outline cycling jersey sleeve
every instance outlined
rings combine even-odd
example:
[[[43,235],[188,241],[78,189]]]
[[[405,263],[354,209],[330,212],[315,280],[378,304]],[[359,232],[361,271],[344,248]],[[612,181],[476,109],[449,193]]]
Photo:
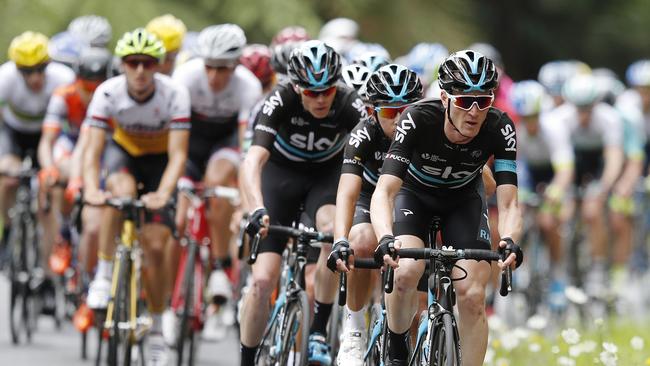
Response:
[[[598,113],[598,117],[602,117],[598,120],[602,123],[604,143],[606,147],[618,147],[623,148],[624,127],[622,119],[613,107],[601,103],[594,107],[594,113]]]
[[[341,173],[348,173],[363,177],[363,164],[367,159],[367,155],[370,145],[373,143],[367,126],[364,122],[360,122],[351,132],[345,149]]]
[[[190,121],[191,105],[189,93],[186,87],[178,84],[174,93],[176,94],[172,97],[173,103],[171,107],[171,118],[170,129],[190,129],[191,125]]]
[[[95,127],[107,130],[112,130],[114,127],[112,101],[111,103],[110,94],[102,86],[106,86],[106,82],[98,87],[95,92],[87,110],[86,119],[84,123],[91,127]]]
[[[68,114],[68,109],[67,105],[63,96],[55,91],[49,100],[47,109],[43,124],[43,130],[48,130],[57,132],[61,130],[62,125],[66,119]]]
[[[265,99],[260,112],[257,117],[255,125],[252,145],[262,146],[269,151],[271,151],[273,143],[276,137],[278,129],[286,114],[285,107],[289,97],[288,93],[293,92],[289,87],[277,86],[271,91]]]
[[[15,82],[15,78],[11,75],[18,72],[15,66],[12,62],[8,61],[0,66],[0,106],[7,102],[12,89],[12,84]]]
[[[495,145],[494,154],[494,162],[495,178],[497,185],[510,184],[517,185],[516,148],[517,143],[516,136],[516,132],[514,124],[507,114],[503,113],[497,125],[499,133],[494,138]]]
[[[394,139],[385,158],[382,168],[382,174],[389,174],[403,179],[411,161],[411,157],[417,146],[418,142],[418,132],[416,128],[418,117],[420,112],[413,107],[409,107],[402,114],[401,120],[396,130]]]

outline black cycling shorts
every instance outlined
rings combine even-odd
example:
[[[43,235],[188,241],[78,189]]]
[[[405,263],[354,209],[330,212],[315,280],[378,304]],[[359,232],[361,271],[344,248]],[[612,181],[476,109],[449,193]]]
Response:
[[[321,207],[328,204],[335,204],[340,171],[340,163],[330,164],[308,171],[302,171],[283,166],[269,159],[262,170],[262,192],[265,206],[269,214],[271,225],[291,226],[296,219],[300,206],[304,203],[304,212],[310,221],[316,223],[315,217],[317,210]],[[286,245],[287,237],[271,235],[261,241],[258,252],[274,252],[281,255]]]
[[[238,146],[238,131],[236,130],[229,134],[218,139],[212,139],[200,134],[193,129],[190,139],[190,143],[188,151],[188,157],[186,164],[185,175],[196,181],[200,181],[203,177],[208,164],[213,159],[223,158],[230,161],[237,167],[239,164],[240,156]]]
[[[103,157],[103,166],[106,170],[108,176],[114,173],[127,173],[133,176],[136,182],[138,196],[149,192],[153,192],[157,190],[167,165],[168,159],[168,154],[156,154],[137,157],[132,156],[118,144],[111,139],[106,144]],[[166,209],[158,212],[147,212],[145,221],[148,223],[160,223],[175,231],[174,217],[175,215],[172,209]]]
[[[473,186],[461,189],[456,192],[449,190],[434,193],[415,190],[408,187],[402,187],[395,198],[394,211],[394,223],[393,228],[395,236],[404,235],[413,235],[419,237],[427,245],[431,220],[435,215],[441,219],[441,231],[442,245],[449,246],[459,249],[491,249],[490,233],[485,195],[485,190],[480,175],[475,183],[469,183]]]
[[[372,194],[362,191],[361,192],[357,201],[355,207],[352,226],[363,223],[371,224],[370,212],[370,208],[371,198]]]
[[[12,128],[5,123],[0,128],[0,157],[7,155],[12,155],[16,156],[22,160],[26,157],[28,152],[32,158],[33,167],[38,167],[38,162],[36,157],[39,141],[41,136],[41,132],[31,133],[23,133]]]

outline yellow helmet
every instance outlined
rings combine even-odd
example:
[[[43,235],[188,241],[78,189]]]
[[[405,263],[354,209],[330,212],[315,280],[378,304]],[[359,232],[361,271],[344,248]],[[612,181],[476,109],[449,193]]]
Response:
[[[9,47],[8,52],[9,59],[13,61],[18,67],[31,67],[40,64],[49,60],[48,49],[48,37],[38,32],[27,31],[13,39]]]
[[[146,30],[154,34],[164,43],[165,47],[168,52],[173,52],[177,50],[181,47],[184,37],[187,31],[185,24],[179,19],[170,14],[166,14],[153,19],[146,25]]]

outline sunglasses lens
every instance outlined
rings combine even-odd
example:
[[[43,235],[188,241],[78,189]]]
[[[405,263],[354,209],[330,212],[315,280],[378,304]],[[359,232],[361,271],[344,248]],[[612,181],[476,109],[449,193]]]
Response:
[[[407,106],[401,106],[393,108],[389,107],[378,107],[377,109],[377,113],[380,117],[388,119],[392,119],[405,110]]]
[[[304,95],[308,97],[315,98],[322,94],[323,95],[327,97],[332,95],[336,90],[336,86],[332,86],[332,87],[322,90],[315,91],[315,90],[306,89],[302,89],[303,96]]]
[[[140,64],[144,66],[142,67],[146,69],[151,69],[155,66],[157,62],[153,59],[141,60],[129,59],[131,60],[124,60],[124,63],[131,68],[135,69],[138,68]]]
[[[470,110],[475,102],[480,110],[483,110],[487,108],[491,105],[493,100],[491,96],[455,96],[453,98],[455,106],[464,110]]]

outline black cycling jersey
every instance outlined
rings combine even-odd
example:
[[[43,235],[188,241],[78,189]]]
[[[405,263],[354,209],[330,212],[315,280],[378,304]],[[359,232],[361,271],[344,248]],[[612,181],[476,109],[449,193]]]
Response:
[[[478,135],[466,144],[455,144],[449,141],[444,133],[445,109],[440,100],[424,100],[413,105],[404,111],[393,141],[387,154],[382,169],[382,174],[388,174],[402,178],[405,186],[426,191],[432,188],[457,189],[481,178],[482,167],[493,154],[495,158],[494,168],[497,185],[508,184],[517,185],[516,164],[516,134],[513,122],[504,112],[494,108],[490,109]]]
[[[318,167],[322,163],[340,163],[341,156],[347,139],[347,135],[359,121],[367,118],[367,112],[364,105],[354,90],[342,85],[337,85],[337,92],[328,116],[322,119],[315,118],[303,107],[300,95],[295,92],[290,84],[279,84],[267,96],[255,123],[254,135],[252,144],[264,147],[272,153],[270,159],[282,165],[311,170]]]
[[[391,139],[386,136],[378,122],[375,121],[371,116],[357,125],[350,134],[349,140],[345,149],[341,173],[349,173],[354,174],[362,178],[362,191],[371,195],[373,192],[380,174],[384,158],[391,144]]]

